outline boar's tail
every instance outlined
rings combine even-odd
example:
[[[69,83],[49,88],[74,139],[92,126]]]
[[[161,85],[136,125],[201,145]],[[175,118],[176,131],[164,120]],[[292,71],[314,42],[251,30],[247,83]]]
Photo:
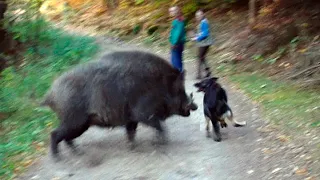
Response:
[[[42,102],[40,102],[40,106],[51,106],[52,104],[51,98],[52,100],[51,95],[52,94],[48,94],[48,96],[47,94]]]

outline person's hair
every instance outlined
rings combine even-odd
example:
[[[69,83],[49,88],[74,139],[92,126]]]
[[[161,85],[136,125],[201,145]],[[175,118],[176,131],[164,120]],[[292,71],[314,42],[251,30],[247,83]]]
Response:
[[[197,11],[196,10],[196,15],[199,14],[203,16],[204,16],[204,11],[200,9]]]
[[[168,11],[173,12],[177,15],[179,15],[181,12],[179,7],[177,6],[173,6],[168,9],[170,10]]]

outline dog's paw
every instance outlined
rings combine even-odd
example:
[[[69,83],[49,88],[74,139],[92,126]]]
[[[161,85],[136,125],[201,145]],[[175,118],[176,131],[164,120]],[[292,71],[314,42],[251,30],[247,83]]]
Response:
[[[221,139],[221,134],[214,134],[213,132],[213,140],[217,142],[220,142],[222,138]]]
[[[212,137],[210,136],[210,132],[208,131],[207,131],[206,136],[208,138]]]
[[[228,127],[227,123],[225,123],[224,121],[220,123],[221,128],[227,128]]]

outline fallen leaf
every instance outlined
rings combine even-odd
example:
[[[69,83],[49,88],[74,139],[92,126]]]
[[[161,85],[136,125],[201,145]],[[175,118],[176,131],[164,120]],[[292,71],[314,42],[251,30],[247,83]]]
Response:
[[[264,88],[268,85],[264,84],[260,86],[260,88]]]
[[[305,48],[300,50],[297,52],[304,53],[308,50]]]
[[[277,139],[281,141],[281,142],[285,142],[289,141],[289,138],[288,137],[284,135],[280,135],[280,137],[279,135]]]
[[[262,148],[262,152],[265,154],[271,154],[272,152],[273,151],[268,148],[264,148],[263,150]]]
[[[274,169],[271,173],[273,174],[281,170],[283,168],[278,168]]]
[[[308,171],[307,170],[306,168],[301,168],[303,169],[299,169],[294,172],[298,175],[306,175]]]
[[[251,174],[255,171],[254,170],[251,170],[247,171],[247,174]]]
[[[317,179],[313,176],[306,178],[304,179],[306,180],[315,180]]]
[[[26,167],[32,164],[32,160],[27,160],[23,162],[22,161],[22,165],[25,167]]]
[[[39,179],[39,175],[36,175],[31,178],[32,180]]]
[[[267,127],[260,127],[262,128],[258,128],[257,131],[263,133],[273,132],[271,131],[273,130]]]

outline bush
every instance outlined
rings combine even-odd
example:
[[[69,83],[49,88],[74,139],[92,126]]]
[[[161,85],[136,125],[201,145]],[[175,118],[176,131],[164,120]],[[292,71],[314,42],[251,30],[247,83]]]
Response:
[[[39,101],[50,86],[54,78],[62,72],[78,63],[89,60],[97,51],[98,47],[93,38],[87,37],[72,36],[63,32],[63,31],[53,27],[47,22],[41,18],[33,21],[27,20],[22,20],[7,28],[14,35],[15,39],[23,43],[25,47],[25,51],[23,52],[24,58],[18,67],[11,66],[2,71],[0,82],[0,113],[6,113],[11,115],[8,118],[0,121],[0,179],[12,178],[14,174],[22,170],[26,165],[27,158],[39,152],[39,144],[43,144],[48,138],[49,130],[56,125],[55,115],[50,111],[38,108]]]

